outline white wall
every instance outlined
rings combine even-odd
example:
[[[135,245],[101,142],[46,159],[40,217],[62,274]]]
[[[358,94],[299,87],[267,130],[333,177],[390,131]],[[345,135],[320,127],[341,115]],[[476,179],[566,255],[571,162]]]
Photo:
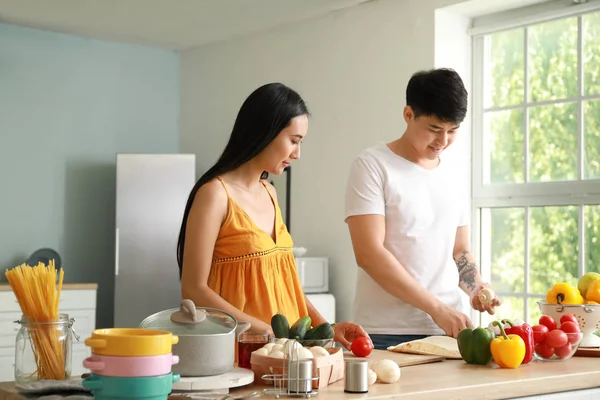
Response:
[[[461,1],[455,0],[379,0],[296,25],[227,42],[210,45],[184,52],[181,59],[181,151],[197,153],[198,174],[203,173],[216,159],[224,147],[240,105],[252,90],[267,82],[280,81],[297,90],[305,99],[313,116],[302,150],[302,159],[293,165],[291,230],[296,244],[307,247],[310,255],[331,257],[331,290],[337,296],[338,320],[351,319],[356,266],[346,225],[343,221],[344,188],[350,163],[359,151],[378,142],[390,141],[400,136],[404,129],[402,114],[405,87],[411,74],[421,69],[442,65],[442,58],[435,58],[435,9]],[[461,68],[470,64],[464,59]],[[467,137],[462,143],[465,147],[469,141]],[[446,53],[447,58],[452,59],[452,53]]]

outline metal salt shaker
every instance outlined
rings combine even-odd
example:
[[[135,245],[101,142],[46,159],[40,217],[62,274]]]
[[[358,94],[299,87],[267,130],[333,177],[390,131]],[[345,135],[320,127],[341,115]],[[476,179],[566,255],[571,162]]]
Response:
[[[289,392],[294,393],[308,393],[312,392],[312,380],[313,376],[312,359],[301,359],[299,360],[294,360],[290,362],[290,367],[288,373]]]
[[[367,360],[355,359],[347,359],[345,362],[345,386],[344,391],[350,393],[368,393],[368,364]]]

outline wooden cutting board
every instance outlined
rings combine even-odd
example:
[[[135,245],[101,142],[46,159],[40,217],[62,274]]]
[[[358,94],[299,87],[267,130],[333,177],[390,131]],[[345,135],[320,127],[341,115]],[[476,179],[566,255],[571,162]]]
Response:
[[[574,355],[574,356],[587,357],[600,357],[600,348],[579,348]]]
[[[387,359],[394,361],[401,367],[411,366],[430,363],[443,361],[446,358],[442,356],[426,355],[421,355],[402,353],[398,353],[390,351],[378,350],[373,350],[371,354],[366,358],[369,362],[371,364],[378,360]],[[349,359],[358,358],[350,352],[344,352],[344,359]]]

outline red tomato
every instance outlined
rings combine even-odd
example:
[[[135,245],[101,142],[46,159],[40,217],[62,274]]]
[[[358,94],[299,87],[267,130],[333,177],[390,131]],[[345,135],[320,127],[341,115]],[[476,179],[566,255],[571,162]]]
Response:
[[[572,314],[564,314],[566,315],[562,315],[560,319],[561,328],[562,330],[562,325],[566,322],[572,322],[576,325],[579,326],[577,318]]]
[[[546,340],[546,336],[549,331],[547,327],[544,325],[536,325],[532,327],[534,339],[535,344],[544,342]]]
[[[549,331],[556,329],[556,324],[555,320],[551,317],[547,315],[544,315],[540,317],[539,322],[540,325],[543,325],[547,327]]]
[[[565,346],[559,347],[555,349],[555,353],[558,357],[562,359],[567,357],[571,355],[572,349],[572,347],[570,343],[567,343]]]
[[[372,351],[373,346],[371,341],[366,337],[359,337],[353,341],[351,345],[351,349],[352,353],[358,357],[366,357],[370,355]]]
[[[554,349],[547,346],[546,343],[540,343],[535,346],[535,353],[544,358],[550,358],[554,353]]]
[[[556,348],[564,346],[568,343],[568,339],[567,335],[561,329],[556,329],[547,333],[545,344],[549,347]]]
[[[573,344],[578,342],[581,338],[582,335],[581,335],[579,326],[570,321],[567,321],[561,325],[561,330],[567,334],[569,343]]]

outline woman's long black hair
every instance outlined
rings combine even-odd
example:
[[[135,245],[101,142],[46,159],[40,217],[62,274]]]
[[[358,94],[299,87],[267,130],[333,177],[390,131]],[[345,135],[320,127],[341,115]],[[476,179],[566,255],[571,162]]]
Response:
[[[273,141],[280,132],[290,123],[291,119],[301,115],[309,115],[308,109],[300,95],[290,88],[280,83],[271,83],[262,86],[255,90],[244,102],[239,111],[229,140],[223,152],[217,162],[201,176],[191,191],[187,201],[180,230],[177,248],[177,260],[181,279],[183,268],[183,258],[186,234],[187,220],[196,194],[200,187],[209,181],[220,175],[235,169],[255,157]],[[261,178],[266,179],[268,174],[264,171]]]

